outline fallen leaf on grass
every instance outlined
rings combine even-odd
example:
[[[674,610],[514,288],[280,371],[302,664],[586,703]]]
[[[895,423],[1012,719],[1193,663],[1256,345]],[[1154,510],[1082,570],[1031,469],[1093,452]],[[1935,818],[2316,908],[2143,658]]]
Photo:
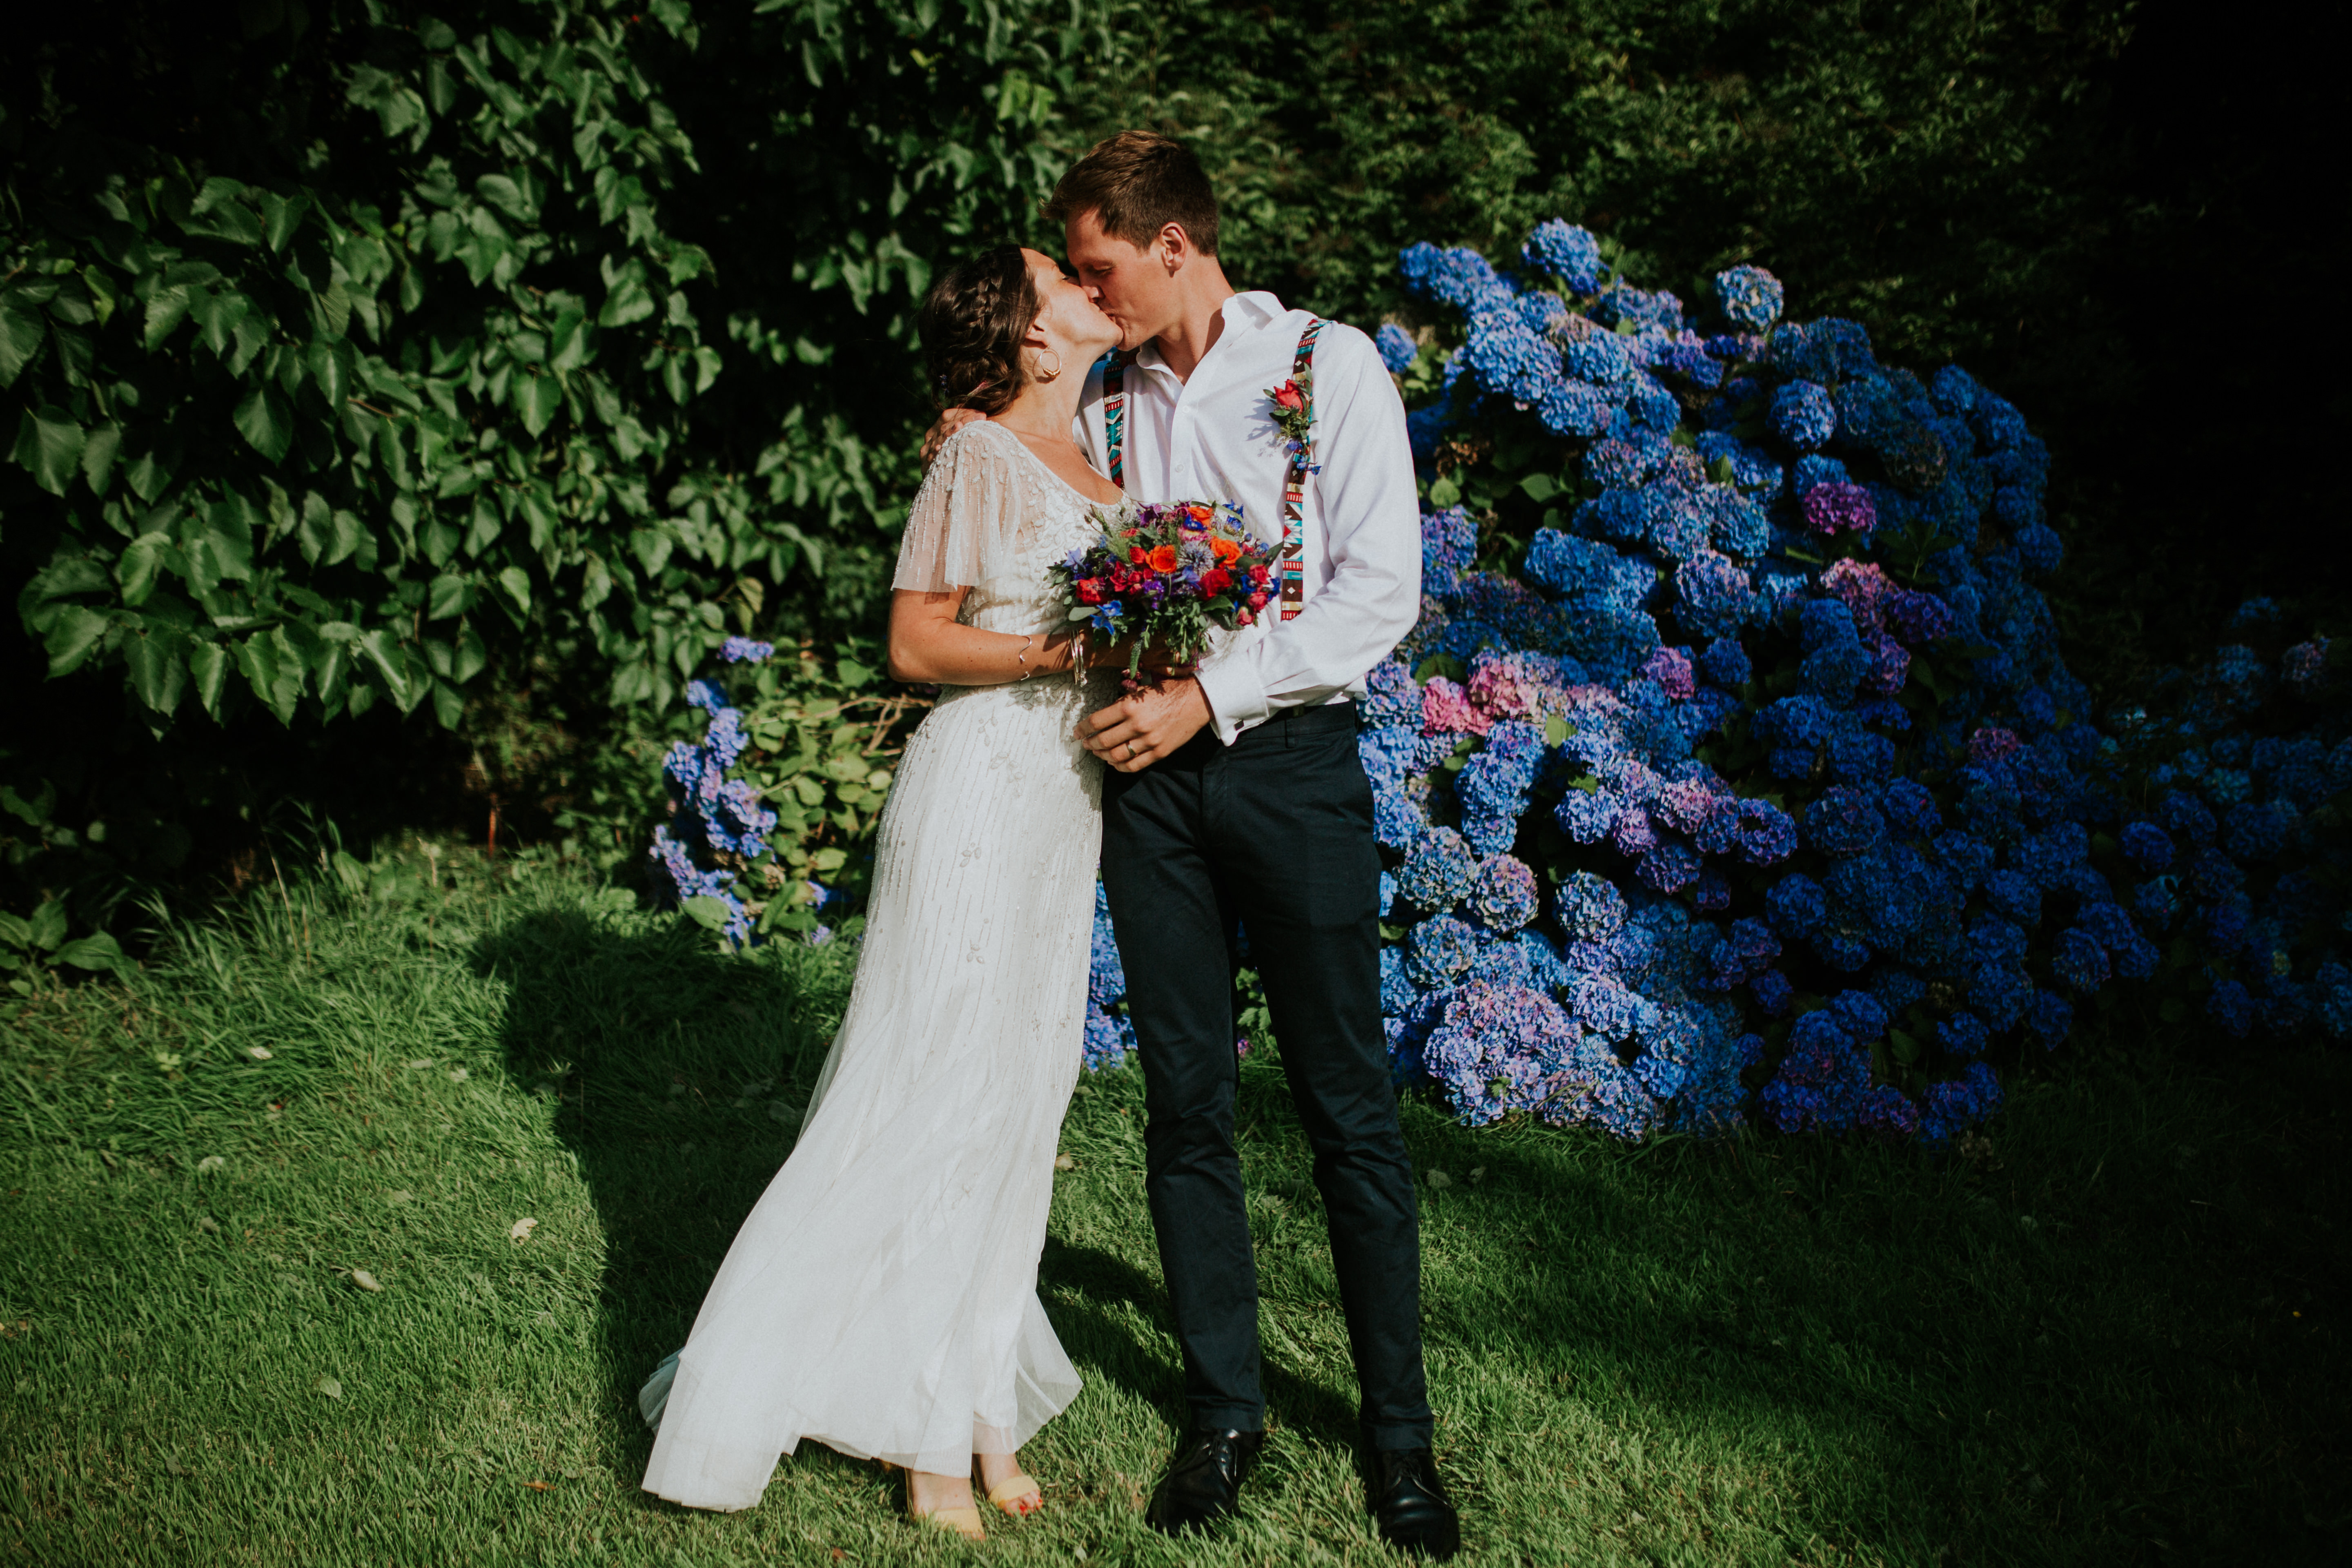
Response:
[[[450,1068],[448,1075],[452,1082],[466,1082],[469,1077],[468,1069],[462,1067]]]
[[[435,1065],[432,1060],[424,1058],[407,1060],[404,1065],[409,1070],[422,1070],[430,1068]]]
[[[266,1047],[256,1045],[247,1048],[247,1054],[254,1059],[266,1061],[272,1058],[273,1053]]]
[[[226,1162],[225,1157],[215,1154],[204,1157],[197,1163],[195,1168],[198,1173],[206,1173],[225,1168]]]
[[[404,1205],[413,1201],[414,1194],[409,1190],[392,1190],[385,1194],[386,1202],[395,1205]]]
[[[526,1489],[540,1492],[547,1492],[553,1489],[550,1484],[536,1480],[529,1480],[521,1483]]]
[[[526,1216],[516,1221],[509,1228],[509,1235],[511,1242],[519,1244],[528,1241],[540,1222],[534,1217]]]
[[[1428,1185],[1434,1190],[1444,1190],[1454,1184],[1454,1179],[1442,1170],[1433,1170],[1428,1173],[1427,1180]]]
[[[321,1373],[314,1382],[312,1389],[327,1397],[339,1400],[342,1394],[342,1388],[338,1379]]]
[[[769,1105],[768,1113],[771,1118],[779,1122],[793,1122],[801,1119],[802,1108],[779,1099]]]
[[[1077,1167],[1073,1157],[1066,1153],[1058,1153],[1054,1162],[1054,1168],[1058,1171],[1073,1171]]]
[[[219,1227],[215,1220],[208,1215],[198,1218],[197,1226],[201,1231],[209,1234],[217,1234]]]
[[[371,1292],[380,1292],[383,1288],[378,1280],[367,1270],[355,1268],[351,1271],[351,1278],[353,1284],[362,1291]]]

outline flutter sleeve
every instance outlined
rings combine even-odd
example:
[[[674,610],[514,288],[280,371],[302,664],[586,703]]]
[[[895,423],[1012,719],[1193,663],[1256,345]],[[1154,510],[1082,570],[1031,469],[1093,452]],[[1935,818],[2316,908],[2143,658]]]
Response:
[[[910,509],[893,581],[894,589],[940,594],[974,585],[1010,572],[1014,563],[1026,492],[1017,437],[988,422],[974,422],[949,437],[935,458]]]

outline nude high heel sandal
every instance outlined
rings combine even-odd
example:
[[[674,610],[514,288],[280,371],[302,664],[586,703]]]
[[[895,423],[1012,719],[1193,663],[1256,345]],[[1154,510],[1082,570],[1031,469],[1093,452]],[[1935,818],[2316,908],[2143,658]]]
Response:
[[[1034,1479],[1017,1471],[993,1488],[986,1489],[986,1500],[1013,1519],[1023,1519],[1040,1510],[1043,1505],[1042,1489]],[[975,1462],[974,1478],[975,1488],[982,1485],[982,1479]]]
[[[908,1518],[917,1523],[953,1533],[970,1542],[983,1542],[986,1538],[978,1507],[951,1507],[919,1513],[914,1507],[911,1472],[886,1459],[879,1459],[876,1461],[887,1472],[900,1473],[904,1479]]]

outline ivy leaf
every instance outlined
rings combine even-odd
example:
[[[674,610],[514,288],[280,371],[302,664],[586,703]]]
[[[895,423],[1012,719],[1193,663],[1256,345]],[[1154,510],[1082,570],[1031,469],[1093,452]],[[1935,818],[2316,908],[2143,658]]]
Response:
[[[93,493],[102,497],[110,482],[111,470],[121,446],[121,432],[120,426],[110,421],[89,429],[80,462],[81,470]]]
[[[723,929],[734,914],[727,903],[714,897],[698,896],[683,901],[682,910],[706,929],[716,931]]]
[[[257,634],[247,638],[236,647],[237,664],[258,698],[278,717],[282,724],[289,725],[302,688],[304,670],[301,663],[285,645],[282,635]]]
[[[469,606],[472,599],[469,580],[463,575],[446,574],[435,578],[429,586],[427,619],[437,620],[461,616]]]
[[[144,317],[143,345],[151,353],[159,348],[188,313],[190,306],[189,289],[184,286],[173,286],[159,289],[148,298]]]
[[[379,628],[364,633],[358,645],[375,670],[389,698],[404,713],[413,708],[422,693],[418,691],[402,651],[388,631]]]
[[[306,358],[311,377],[331,408],[340,408],[351,388],[354,352],[347,341],[317,338],[310,342]]]
[[[58,607],[47,631],[44,645],[49,658],[49,675],[52,679],[70,673],[87,659],[110,625],[107,617],[81,606],[69,605]]]
[[[198,640],[189,648],[188,662],[196,685],[197,695],[205,711],[216,721],[220,718],[220,703],[231,661],[228,652],[218,643]]]
[[[189,208],[188,216],[180,219],[180,226],[189,233],[248,245],[259,245],[264,233],[259,216],[243,201],[247,190],[241,183],[222,176],[208,179]]]
[[[36,410],[28,409],[22,416],[13,459],[31,471],[37,484],[52,494],[62,497],[75,475],[88,436],[68,412],[47,404]]]
[[[0,388],[10,387],[39,352],[45,331],[45,317],[37,308],[19,304],[13,293],[0,296]]]
[[[535,437],[541,434],[562,406],[562,386],[553,374],[528,374],[516,377],[515,386],[515,406],[530,434]]]
[[[499,572],[497,581],[501,588],[510,614],[520,627],[527,624],[531,600],[531,584],[528,574],[519,567],[508,566]]]
[[[299,226],[310,205],[308,194],[300,191],[286,198],[266,191],[259,194],[265,240],[272,252],[282,251]]]
[[[653,296],[646,282],[641,263],[633,260],[608,279],[609,293],[597,320],[602,327],[616,327],[644,320],[655,313],[656,306]]]
[[[290,446],[292,437],[292,414],[286,399],[274,384],[265,384],[255,387],[235,410],[234,420],[236,429],[255,449],[273,463],[282,460]]]
[[[149,708],[167,717],[174,711],[184,691],[187,673],[184,659],[185,637],[170,626],[151,625],[143,634],[125,638],[123,655],[131,673],[133,689]]]
[[[168,534],[157,530],[142,535],[125,548],[116,565],[116,576],[123,604],[134,609],[144,604],[154,587],[158,574],[167,566],[184,574],[184,566]]]
[[[464,700],[461,694],[446,680],[435,679],[432,685],[432,695],[436,718],[445,730],[455,731],[460,727],[464,713]]]

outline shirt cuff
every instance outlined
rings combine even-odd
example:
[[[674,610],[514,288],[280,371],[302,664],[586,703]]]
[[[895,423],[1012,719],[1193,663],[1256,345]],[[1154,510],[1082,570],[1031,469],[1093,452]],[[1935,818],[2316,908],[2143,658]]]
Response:
[[[1213,725],[1222,744],[1231,746],[1242,729],[1270,717],[1271,706],[1254,671],[1241,659],[1229,658],[1212,662],[1194,675],[1211,708]]]

